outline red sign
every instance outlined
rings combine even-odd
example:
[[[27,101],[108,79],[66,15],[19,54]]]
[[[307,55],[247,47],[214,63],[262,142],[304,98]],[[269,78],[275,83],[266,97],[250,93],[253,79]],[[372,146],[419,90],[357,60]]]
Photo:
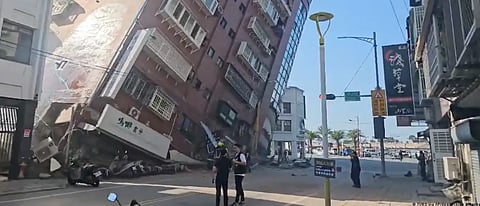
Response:
[[[24,138],[26,138],[30,137],[31,131],[31,129],[24,129]]]

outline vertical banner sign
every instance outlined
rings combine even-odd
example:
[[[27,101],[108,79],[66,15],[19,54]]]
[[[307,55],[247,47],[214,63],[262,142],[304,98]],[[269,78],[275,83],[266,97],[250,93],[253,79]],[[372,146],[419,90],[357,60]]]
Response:
[[[387,104],[388,116],[407,116],[414,115],[414,105],[410,65],[408,53],[408,48],[407,44],[398,44],[396,45],[383,46],[384,75],[385,79],[385,85],[387,100]]]

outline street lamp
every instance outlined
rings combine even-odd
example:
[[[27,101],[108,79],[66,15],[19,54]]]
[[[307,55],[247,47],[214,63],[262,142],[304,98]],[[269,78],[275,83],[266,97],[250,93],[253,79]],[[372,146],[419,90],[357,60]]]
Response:
[[[377,49],[376,32],[373,32],[373,37],[360,37],[352,36],[338,37],[338,39],[354,39],[366,42],[373,45],[374,49],[375,66],[376,78],[376,90],[380,90],[381,88],[379,82],[379,73],[378,64]],[[379,138],[380,148],[381,164],[382,176],[386,176],[385,155],[384,139],[384,135],[381,137],[376,137]],[[377,131],[378,128],[382,128],[383,131],[380,133],[385,134],[384,127],[383,128],[384,122],[384,117],[380,116],[376,117],[374,117],[374,129]]]
[[[317,31],[319,35],[320,64],[320,74],[321,92],[321,96],[324,97],[326,96],[326,82],[325,59],[325,45],[324,36],[328,31],[330,27],[331,19],[333,18],[333,14],[325,12],[319,12],[311,15],[310,20],[314,21],[316,24]],[[327,109],[327,98],[321,98],[322,125],[322,133],[323,139],[322,137],[323,149],[323,157],[328,159],[328,150],[329,146],[328,141]],[[330,183],[330,179],[325,177],[325,206],[331,206]],[[321,31],[320,22],[324,22],[327,21],[328,25],[324,32]]]
[[[361,147],[360,135],[359,123],[360,125],[359,121],[359,117],[357,114],[356,119],[356,120],[349,119],[350,122],[354,122],[355,120],[357,127],[357,135],[356,140],[357,138],[357,144],[353,145],[355,146],[355,150],[357,153],[357,154],[361,156],[361,150],[362,152]]]

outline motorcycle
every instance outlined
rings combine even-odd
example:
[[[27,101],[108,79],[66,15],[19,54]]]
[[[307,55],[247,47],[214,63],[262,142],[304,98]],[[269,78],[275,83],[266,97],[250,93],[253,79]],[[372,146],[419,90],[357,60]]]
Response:
[[[473,205],[471,201],[471,195],[467,194],[465,194],[463,189],[464,185],[468,183],[468,181],[460,181],[456,180],[458,181],[448,181],[452,184],[449,187],[442,189],[442,193],[450,200],[451,200],[450,205],[454,206]]]
[[[118,199],[118,197],[116,193],[109,193],[108,197],[107,195],[107,200],[111,202],[116,202],[119,206],[123,206],[122,205]],[[141,206],[136,200],[132,200],[130,203],[130,206]]]
[[[100,177],[103,173],[98,169],[96,165],[89,163],[86,162],[82,164],[80,161],[76,160],[72,160],[68,169],[67,180],[67,181],[70,185],[74,185],[78,183],[83,183],[91,185],[94,187],[98,187],[100,184]]]

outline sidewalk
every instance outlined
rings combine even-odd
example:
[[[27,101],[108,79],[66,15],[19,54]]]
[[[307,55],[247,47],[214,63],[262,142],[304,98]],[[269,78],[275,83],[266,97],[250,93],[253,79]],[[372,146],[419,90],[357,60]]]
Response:
[[[34,192],[45,191],[51,190],[62,189],[66,187],[66,180],[62,178],[63,179],[26,179],[22,180],[0,181],[0,196],[3,196],[17,194],[21,194]]]
[[[374,178],[370,175],[362,175],[363,184],[361,189],[352,188],[350,185],[337,185],[334,189],[336,192],[334,199],[338,200],[335,205],[351,206],[384,205],[411,205],[415,202],[440,202],[445,203],[449,200],[445,198],[442,193],[434,190],[435,187],[433,183],[423,182],[417,177],[391,176],[383,178],[378,177]]]

